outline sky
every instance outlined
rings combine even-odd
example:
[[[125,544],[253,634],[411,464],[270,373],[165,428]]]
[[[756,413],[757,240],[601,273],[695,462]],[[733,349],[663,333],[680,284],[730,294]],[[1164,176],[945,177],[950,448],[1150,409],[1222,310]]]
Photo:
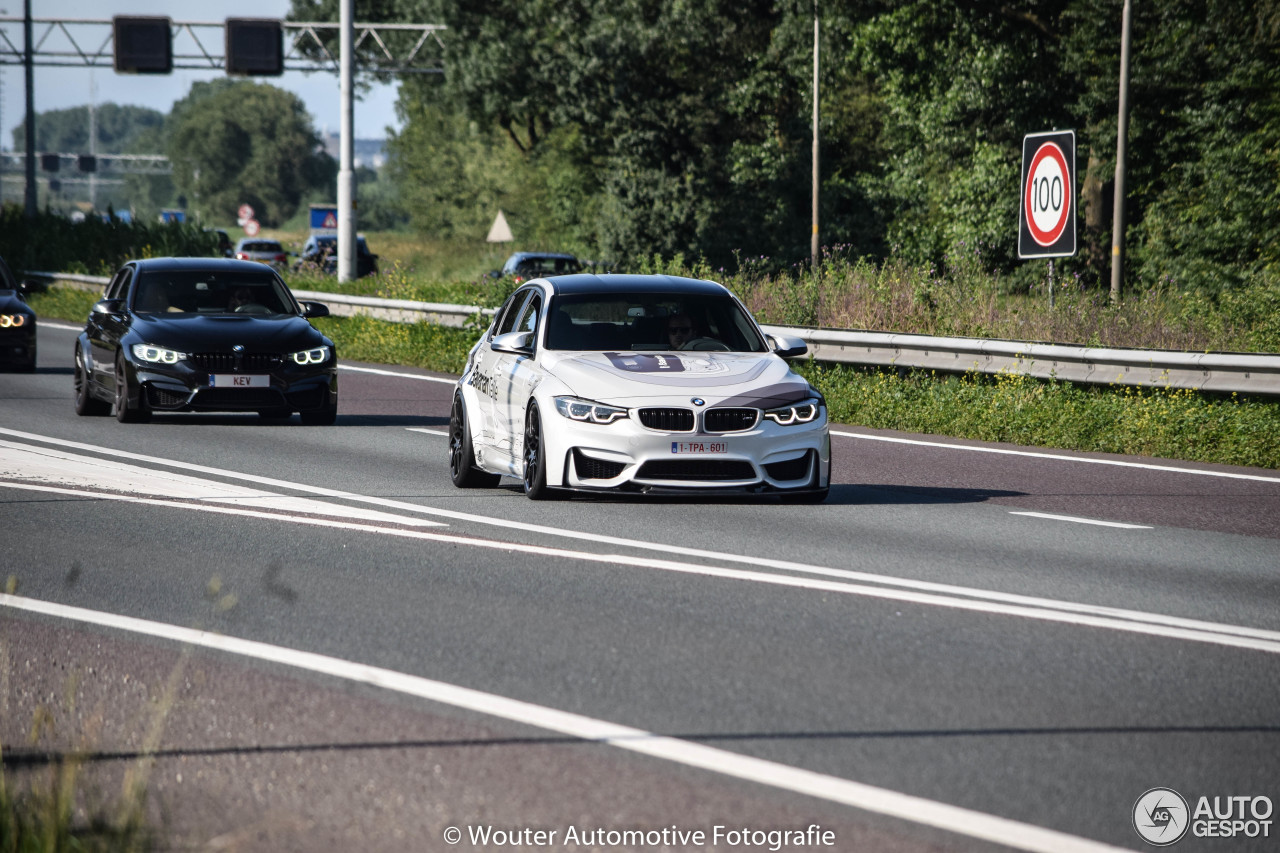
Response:
[[[116,74],[109,63],[104,67],[34,67],[34,99],[36,112],[112,102],[148,107],[167,113],[175,102],[187,95],[193,82],[211,80],[224,75],[221,70],[176,70],[168,75]],[[33,18],[108,20],[116,15],[167,15],[175,22],[220,22],[229,17],[285,18],[290,7],[289,0],[202,0],[196,3],[173,0],[31,0]],[[279,77],[250,78],[293,92],[302,98],[319,132],[338,133],[340,125],[339,79],[336,73],[287,72]],[[376,86],[354,106],[355,138],[382,139],[388,127],[401,128],[395,114],[396,84]],[[0,142],[5,150],[12,149],[13,129],[21,123],[25,113],[25,83],[22,65],[4,65],[0,67]],[[0,0],[0,17],[22,17],[24,5],[23,0]],[[42,48],[50,50],[72,50],[64,35],[55,30],[49,34]],[[21,24],[2,25],[13,45],[22,50],[23,34]],[[102,37],[86,39],[76,36],[82,50],[98,51]],[[175,51],[184,52],[194,44],[185,35],[175,41]],[[49,24],[33,24],[33,38],[38,42],[49,29]],[[213,45],[206,44],[212,54],[222,55],[221,35]],[[216,30],[196,29],[202,39]],[[105,26],[90,31],[107,34]]]

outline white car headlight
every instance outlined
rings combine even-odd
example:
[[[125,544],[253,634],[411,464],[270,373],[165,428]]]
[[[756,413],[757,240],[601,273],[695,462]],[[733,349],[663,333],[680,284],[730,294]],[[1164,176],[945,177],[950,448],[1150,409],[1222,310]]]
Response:
[[[21,314],[4,314],[0,316],[0,328],[16,328],[24,326],[26,322],[26,316]]]
[[[327,361],[329,357],[330,347],[323,346],[307,350],[293,353],[289,357],[296,363],[300,365],[321,364]]]
[[[810,423],[817,419],[823,406],[822,400],[815,398],[809,398],[803,402],[764,411],[764,416],[780,425],[785,426]]]
[[[186,358],[186,354],[163,347],[149,344],[135,344],[132,348],[133,356],[142,361],[150,363],[172,365]]]
[[[626,409],[572,397],[555,397],[556,410],[562,415],[572,420],[600,424],[607,424],[629,417]]]

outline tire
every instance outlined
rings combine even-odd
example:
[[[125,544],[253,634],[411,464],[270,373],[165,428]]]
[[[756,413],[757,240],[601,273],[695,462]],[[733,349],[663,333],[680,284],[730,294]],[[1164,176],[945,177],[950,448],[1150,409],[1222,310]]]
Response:
[[[108,414],[110,410],[109,405],[93,396],[91,384],[92,380],[88,372],[80,346],[78,344],[75,350],[74,382],[75,396],[75,410],[77,415],[84,416],[99,416]]]
[[[129,406],[129,395],[130,391],[123,354],[117,356],[116,362],[115,393],[115,411],[116,419],[121,423],[137,423],[146,422],[150,417],[150,412],[147,408],[141,390],[138,388],[138,404],[134,406]]]
[[[500,480],[500,475],[483,471],[476,467],[470,431],[460,393],[455,393],[449,425],[450,474],[452,483],[459,488],[491,488],[497,486]]]
[[[546,486],[546,461],[542,439],[541,421],[539,409],[536,402],[530,402],[527,412],[524,436],[524,447],[523,454],[524,464],[523,478],[526,496],[532,500],[544,500],[554,497],[554,490]]]

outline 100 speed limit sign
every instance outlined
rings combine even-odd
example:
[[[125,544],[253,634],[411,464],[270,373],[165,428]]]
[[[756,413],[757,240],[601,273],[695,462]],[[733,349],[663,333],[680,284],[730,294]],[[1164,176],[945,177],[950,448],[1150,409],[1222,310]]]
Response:
[[[1048,133],[1030,134],[1024,137],[1019,222],[1018,254],[1020,258],[1033,258],[1070,256],[1076,254],[1076,205],[1075,140],[1074,131],[1057,131]]]

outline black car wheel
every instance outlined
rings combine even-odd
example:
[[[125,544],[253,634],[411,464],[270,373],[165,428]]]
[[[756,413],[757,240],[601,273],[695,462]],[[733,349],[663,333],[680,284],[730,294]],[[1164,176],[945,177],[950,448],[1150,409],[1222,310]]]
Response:
[[[501,476],[483,471],[476,467],[469,426],[466,421],[465,410],[460,393],[456,393],[452,405],[449,429],[450,473],[453,484],[459,488],[488,488],[497,486]]]
[[[124,355],[117,355],[115,385],[115,414],[118,421],[122,423],[131,423],[144,422],[150,418],[150,412],[147,408],[140,388],[138,392],[138,402],[136,406],[131,406],[129,402],[130,391]]]
[[[532,500],[543,500],[553,496],[553,490],[546,485],[546,462],[541,437],[541,422],[539,409],[536,403],[531,402],[528,408],[524,436],[524,449],[523,453],[524,465],[523,477],[526,495]]]
[[[77,345],[75,352],[74,383],[75,397],[75,412],[81,416],[97,416],[106,414],[111,410],[109,405],[93,396],[91,385],[91,381],[81,348]]]

